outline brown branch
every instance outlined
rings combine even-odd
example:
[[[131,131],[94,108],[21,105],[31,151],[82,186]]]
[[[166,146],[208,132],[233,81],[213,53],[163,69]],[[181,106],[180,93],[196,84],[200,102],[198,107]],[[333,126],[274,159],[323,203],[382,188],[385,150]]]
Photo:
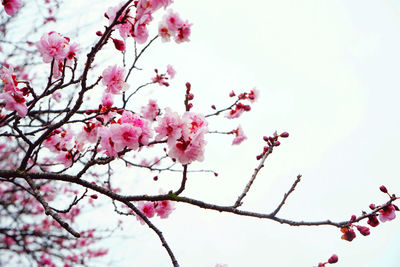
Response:
[[[242,201],[243,199],[249,191],[260,170],[264,167],[264,163],[268,156],[272,153],[273,149],[273,148],[271,145],[261,159],[260,163],[254,171],[251,178],[247,184],[241,195],[238,198],[233,206],[235,208],[236,208],[242,205]]]
[[[297,177],[297,178],[287,193],[285,193],[283,198],[281,202],[278,206],[271,214],[271,215],[275,216],[280,210],[285,203],[285,202],[288,197],[295,189],[295,188],[300,181],[302,176],[299,174]]]

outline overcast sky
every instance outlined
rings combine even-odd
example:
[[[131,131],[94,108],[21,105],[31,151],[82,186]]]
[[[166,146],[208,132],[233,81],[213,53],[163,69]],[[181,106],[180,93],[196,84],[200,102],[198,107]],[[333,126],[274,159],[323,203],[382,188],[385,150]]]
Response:
[[[254,158],[263,147],[262,136],[287,130],[291,135],[271,155],[246,199],[243,208],[261,212],[269,212],[275,208],[298,174],[303,174],[303,179],[280,213],[284,218],[310,221],[330,219],[336,221],[348,220],[352,214],[360,215],[370,203],[381,204],[388,199],[378,190],[381,184],[386,185],[390,192],[400,194],[399,164],[400,136],[399,120],[400,5],[398,1],[318,0],[287,1],[253,0],[211,0],[193,1],[175,0],[172,8],[193,23],[191,42],[178,45],[158,42],[152,47],[142,63],[144,67],[162,69],[169,63],[177,69],[177,76],[169,89],[155,89],[140,96],[144,99],[162,97],[161,103],[181,110],[183,85],[187,80],[192,83],[196,101],[194,111],[208,113],[210,104],[227,105],[229,91],[249,90],[255,86],[261,91],[260,98],[250,113],[244,115],[240,120],[224,123],[210,121],[210,130],[230,130],[241,124],[248,138],[240,147],[231,147],[231,137],[213,136],[208,140],[205,161],[193,168],[217,170],[220,175],[216,178],[212,175],[190,175],[185,195],[220,204],[232,205],[247,182],[258,163]],[[169,242],[181,266],[213,266],[217,263],[225,263],[231,267],[252,266],[312,266],[326,260],[334,253],[339,255],[339,263],[335,266],[399,266],[400,219],[379,225],[367,238],[360,235],[351,243],[341,240],[339,229],[331,227],[296,228],[268,221],[222,214],[184,205],[179,205],[168,220],[154,220]],[[110,260],[118,262],[118,266],[170,266],[170,260],[154,233],[131,217],[120,235],[126,236],[123,241],[115,239],[107,244],[120,243],[110,248]],[[150,175],[132,170],[123,174],[132,178],[127,184],[134,184],[133,192],[141,192],[141,187],[168,190],[178,185],[180,176],[162,175],[158,183],[148,183]],[[95,4],[92,14],[101,15],[107,7],[120,1],[107,1],[107,5]],[[70,6],[78,5],[81,1],[70,1]],[[71,7],[65,13],[78,11]],[[84,24],[87,18],[83,17],[79,23]],[[92,30],[102,29],[100,24]]]

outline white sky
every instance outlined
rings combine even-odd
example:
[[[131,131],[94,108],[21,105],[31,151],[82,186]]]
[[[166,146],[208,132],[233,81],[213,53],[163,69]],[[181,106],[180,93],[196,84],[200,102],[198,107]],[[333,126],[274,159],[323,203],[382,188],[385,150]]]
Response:
[[[251,112],[237,121],[223,123],[210,121],[210,129],[230,130],[241,123],[249,139],[239,147],[230,147],[231,137],[217,137],[209,139],[204,164],[195,164],[196,168],[217,170],[220,175],[216,178],[211,175],[190,175],[185,195],[222,204],[232,204],[243,188],[258,163],[255,158],[262,148],[261,136],[272,134],[275,130],[288,132],[292,135],[276,149],[262,171],[245,201],[244,207],[250,210],[270,212],[279,202],[299,172],[304,178],[279,215],[289,219],[320,220],[329,219],[341,221],[368,208],[369,203],[380,204],[387,200],[377,187],[384,183],[390,192],[400,194],[400,183],[398,175],[398,152],[400,148],[399,108],[400,16],[400,5],[397,1],[319,0],[286,1],[254,0],[213,0],[191,1],[176,0],[172,8],[193,23],[191,42],[182,45],[157,43],[150,51],[142,64],[150,70],[172,64],[179,74],[169,89],[154,89],[155,96],[165,99],[161,103],[180,110],[186,80],[192,83],[196,101],[194,111],[209,111],[210,104],[227,104],[230,90],[248,90],[255,86],[260,90],[261,96]],[[181,266],[213,266],[217,263],[225,263],[231,267],[248,266],[312,266],[328,259],[333,252],[339,255],[339,263],[334,266],[400,266],[400,257],[398,253],[400,240],[399,220],[382,224],[367,237],[359,235],[352,243],[340,240],[340,230],[332,227],[302,228],[289,227],[273,222],[205,211],[185,205],[179,205],[168,220],[154,220],[155,224],[163,231]],[[170,261],[155,234],[131,217],[124,229],[124,240],[110,241],[112,245],[109,259],[116,262],[114,266],[170,266]],[[166,191],[178,185],[180,177],[162,176],[158,184],[140,181],[128,181],[136,186],[132,192],[141,192],[141,188],[164,186]],[[108,1],[103,8],[99,3],[92,7],[92,14],[101,15],[108,6],[119,1]],[[128,174],[133,180],[144,174],[133,171]],[[72,1],[68,4],[79,6],[80,1]],[[150,97],[146,92],[143,99]],[[67,11],[76,12],[76,8]]]

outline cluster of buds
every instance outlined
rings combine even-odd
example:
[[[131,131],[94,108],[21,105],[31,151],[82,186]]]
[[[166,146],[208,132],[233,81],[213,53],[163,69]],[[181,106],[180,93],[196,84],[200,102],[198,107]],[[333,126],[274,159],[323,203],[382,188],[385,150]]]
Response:
[[[328,261],[323,263],[319,263],[317,267],[325,267],[327,263],[328,264],[333,264],[338,262],[338,256],[335,254],[333,254],[328,260]]]
[[[280,141],[277,140],[280,138],[285,138],[289,137],[289,133],[288,132],[284,132],[278,135],[276,131],[273,135],[274,136],[264,136],[263,139],[266,143],[267,141],[267,146],[264,146],[263,151],[262,153],[256,156],[256,159],[259,160],[269,151],[272,152],[273,147],[279,146],[280,145]]]
[[[387,188],[383,184],[380,188],[380,191],[388,195],[391,201],[381,206],[377,206],[374,204],[370,204],[369,207],[372,211],[370,214],[363,212],[363,216],[359,219],[354,215],[352,215],[348,226],[341,228],[342,235],[342,239],[351,242],[356,236],[356,232],[352,229],[355,227],[362,235],[366,236],[370,234],[370,230],[367,226],[355,225],[354,222],[359,221],[364,218],[368,218],[367,224],[373,227],[378,226],[380,222],[384,222],[392,220],[396,217],[395,211],[397,211],[400,209],[395,205],[391,203],[398,198],[394,195],[389,194]]]
[[[186,91],[184,104],[185,104],[186,111],[190,111],[190,110],[193,106],[193,104],[188,101],[192,101],[194,99],[194,95],[190,92],[191,88],[191,85],[188,81],[186,84]]]

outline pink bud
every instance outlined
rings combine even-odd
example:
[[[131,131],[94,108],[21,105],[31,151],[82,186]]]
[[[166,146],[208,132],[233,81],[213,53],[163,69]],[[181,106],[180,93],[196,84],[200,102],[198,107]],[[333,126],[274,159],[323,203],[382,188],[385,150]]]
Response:
[[[331,264],[339,262],[338,261],[338,256],[335,254],[334,254],[329,258],[328,263],[330,263]]]
[[[388,193],[388,192],[385,186],[383,184],[381,187],[380,185],[380,189],[379,187],[380,191],[382,191],[384,193]]]
[[[95,194],[94,194],[90,196],[92,199],[97,199],[99,197]]]
[[[190,91],[191,87],[191,85],[188,81],[186,84],[187,91]]]
[[[274,144],[274,146],[279,146],[280,144],[280,142],[279,141],[275,141]]]
[[[113,42],[114,44],[116,49],[120,51],[125,51],[126,49],[125,44],[122,40],[114,39],[113,38]]]
[[[216,110],[216,106],[214,105],[211,106],[212,109]]]
[[[263,139],[266,143],[268,141],[268,137],[267,136],[263,136]]]
[[[235,94],[233,90],[232,90],[229,95],[229,97],[231,97],[235,96]]]
[[[366,236],[370,234],[370,229],[368,227],[362,226],[356,226],[358,231],[363,235]]]
[[[352,215],[350,221],[350,223],[354,222],[356,219],[356,215]]]
[[[98,36],[102,36],[104,34],[100,31],[96,31],[96,35]]]
[[[191,92],[188,96],[188,100],[193,100],[194,98],[194,96]]]
[[[214,172],[214,176],[217,177],[218,175],[218,173],[216,172]]]
[[[376,208],[375,204],[370,204],[369,207],[372,211],[373,210]]]
[[[280,137],[285,138],[289,137],[289,133],[288,132],[284,132],[280,134]]]
[[[158,176],[154,176],[153,179],[155,181],[159,180],[158,179]]]

